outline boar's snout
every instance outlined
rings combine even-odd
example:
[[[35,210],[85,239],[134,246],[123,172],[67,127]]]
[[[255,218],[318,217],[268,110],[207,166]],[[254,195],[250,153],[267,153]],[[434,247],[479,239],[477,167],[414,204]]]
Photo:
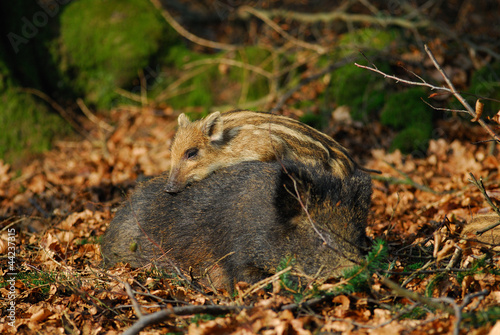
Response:
[[[175,194],[173,193],[178,193],[181,191],[181,187],[175,181],[169,180],[167,184],[164,189],[165,192]]]
[[[178,179],[179,172],[176,168],[175,170],[171,171],[166,185],[164,189],[165,192],[170,193],[178,193],[183,190],[182,184]]]

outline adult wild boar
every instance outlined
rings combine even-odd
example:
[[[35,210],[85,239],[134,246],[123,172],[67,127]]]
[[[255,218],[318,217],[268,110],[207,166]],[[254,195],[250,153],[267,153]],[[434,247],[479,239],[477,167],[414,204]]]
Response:
[[[234,283],[241,281],[253,283],[275,273],[280,261],[289,255],[295,258],[295,266],[306,274],[314,275],[321,269],[321,277],[339,275],[344,269],[360,259],[366,242],[365,228],[372,190],[370,175],[358,169],[348,178],[336,178],[322,168],[305,165],[293,161],[271,162],[250,161],[220,169],[197,183],[190,185],[182,193],[172,194],[163,191],[169,174],[164,174],[140,185],[118,211],[103,238],[102,253],[105,265],[109,266],[117,262],[128,262],[133,267],[139,267],[152,262],[163,268],[173,269],[172,265],[182,270],[189,271],[195,276],[208,276],[215,286],[232,289]]]

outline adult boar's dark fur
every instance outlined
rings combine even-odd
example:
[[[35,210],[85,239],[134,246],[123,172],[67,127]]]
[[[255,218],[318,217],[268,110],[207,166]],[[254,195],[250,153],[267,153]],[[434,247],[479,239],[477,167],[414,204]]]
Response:
[[[119,210],[103,238],[102,253],[105,265],[109,266],[119,262],[129,263],[133,267],[139,267],[152,262],[161,267],[173,270],[172,264],[186,271],[191,270],[194,276],[208,275],[215,286],[231,288],[235,282],[242,281],[253,283],[275,273],[280,260],[292,255],[296,260],[295,265],[306,274],[315,275],[321,267],[323,277],[337,275],[354,261],[359,260],[366,242],[365,226],[372,191],[370,177],[364,172],[357,170],[349,177],[341,179],[333,177],[322,169],[287,161],[281,162],[265,162],[251,161],[218,170],[198,183],[188,186],[183,192],[176,194],[164,193],[164,186],[169,174],[162,175],[140,185]],[[296,198],[295,186],[313,222],[314,226]]]

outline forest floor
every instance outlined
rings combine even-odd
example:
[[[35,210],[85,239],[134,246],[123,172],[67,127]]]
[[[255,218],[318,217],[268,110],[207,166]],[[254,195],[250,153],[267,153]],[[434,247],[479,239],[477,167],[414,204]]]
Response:
[[[498,220],[479,189],[470,182],[471,176],[482,179],[487,193],[494,203],[500,201],[500,155],[487,143],[475,143],[487,139],[481,127],[471,126],[455,117],[437,124],[445,137],[431,141],[425,158],[414,158],[381,149],[356,150],[370,147],[372,139],[387,134],[388,130],[376,123],[368,126],[339,124],[331,128],[331,134],[348,148],[354,148],[353,155],[367,167],[382,170],[382,175],[374,177],[374,192],[367,232],[370,237],[385,240],[388,251],[384,276],[399,285],[398,289],[388,287],[381,277],[374,274],[365,290],[352,293],[335,290],[342,286],[332,280],[314,289],[306,288],[299,294],[287,290],[275,283],[271,289],[247,290],[249,285],[238,283],[236,296],[231,296],[225,291],[194,287],[190,283],[153,268],[133,270],[126,266],[118,266],[108,271],[102,270],[99,241],[121,201],[143,176],[154,176],[168,169],[170,143],[175,132],[177,111],[169,109],[123,109],[114,110],[107,121],[114,126],[107,136],[102,128],[93,134],[94,141],[58,142],[55,148],[16,171],[0,163],[0,215],[3,219],[0,246],[3,279],[9,283],[0,289],[3,297],[0,329],[1,333],[112,334],[125,330],[138,320],[124,283],[130,285],[144,313],[153,313],[162,307],[177,308],[181,306],[246,306],[251,308],[227,313],[222,310],[214,317],[201,310],[193,314],[173,315],[161,324],[150,327],[148,334],[189,332],[195,334],[223,333],[308,334],[317,332],[387,334],[413,333],[448,334],[459,324],[462,333],[481,334],[498,334],[500,323],[494,321],[500,317],[499,227],[477,236],[476,231]],[[9,309],[15,309],[15,329],[9,325]],[[9,304],[8,296],[14,297],[14,305]]]
[[[170,165],[170,147],[177,125],[176,118],[183,110],[130,106],[116,109],[96,120],[81,119],[77,124],[86,124],[85,139],[57,141],[52,150],[28,161],[20,167],[12,167],[0,160],[0,232],[1,296],[0,334],[109,334],[122,333],[150,314],[163,310],[166,314],[162,322],[148,326],[144,334],[189,333],[194,334],[468,334],[500,335],[500,227],[486,229],[500,219],[493,209],[500,204],[500,152],[482,128],[456,115],[435,110],[434,135],[425,152],[411,156],[388,151],[394,132],[375,121],[364,124],[352,120],[340,109],[333,110],[324,131],[343,144],[364,167],[382,171],[382,175],[373,175],[373,193],[367,232],[370,239],[383,241],[388,255],[378,262],[380,268],[369,274],[361,288],[347,289],[347,282],[333,279],[291,291],[277,277],[268,288],[238,282],[234,296],[223,290],[193,285],[189,280],[152,267],[134,269],[122,264],[106,270],[101,267],[100,241],[120,204],[140,181],[168,170]],[[496,35],[487,35],[498,22],[498,15],[487,10],[488,3],[466,1],[458,17],[453,3],[441,2],[446,10],[435,15],[453,23],[453,41],[467,33],[482,40],[485,36],[496,42]],[[473,66],[463,70],[464,56],[486,64],[499,52],[472,52],[466,56],[458,48],[451,51],[440,36],[432,40],[436,56],[445,63],[459,89],[466,89]],[[407,76],[425,68],[432,79],[442,84],[443,80],[419,48],[398,47],[397,61],[412,63],[399,72]],[[326,87],[324,78],[302,85],[288,97],[295,101],[313,101]],[[212,35],[237,36],[233,22],[229,20]],[[303,115],[285,105],[280,113],[297,118]],[[305,63],[304,79],[311,78],[317,69]],[[465,15],[480,5],[483,14]],[[204,24],[192,31],[213,32]],[[269,27],[270,34],[282,36]],[[446,95],[441,101],[448,108]]]

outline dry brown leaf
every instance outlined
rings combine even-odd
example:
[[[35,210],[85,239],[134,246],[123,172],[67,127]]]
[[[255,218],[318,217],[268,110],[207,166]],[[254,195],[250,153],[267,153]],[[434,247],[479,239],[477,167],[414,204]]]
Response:
[[[483,111],[484,105],[479,98],[478,100],[477,98],[475,106],[475,111],[476,115],[475,116],[471,121],[472,122],[476,122],[481,118]]]

